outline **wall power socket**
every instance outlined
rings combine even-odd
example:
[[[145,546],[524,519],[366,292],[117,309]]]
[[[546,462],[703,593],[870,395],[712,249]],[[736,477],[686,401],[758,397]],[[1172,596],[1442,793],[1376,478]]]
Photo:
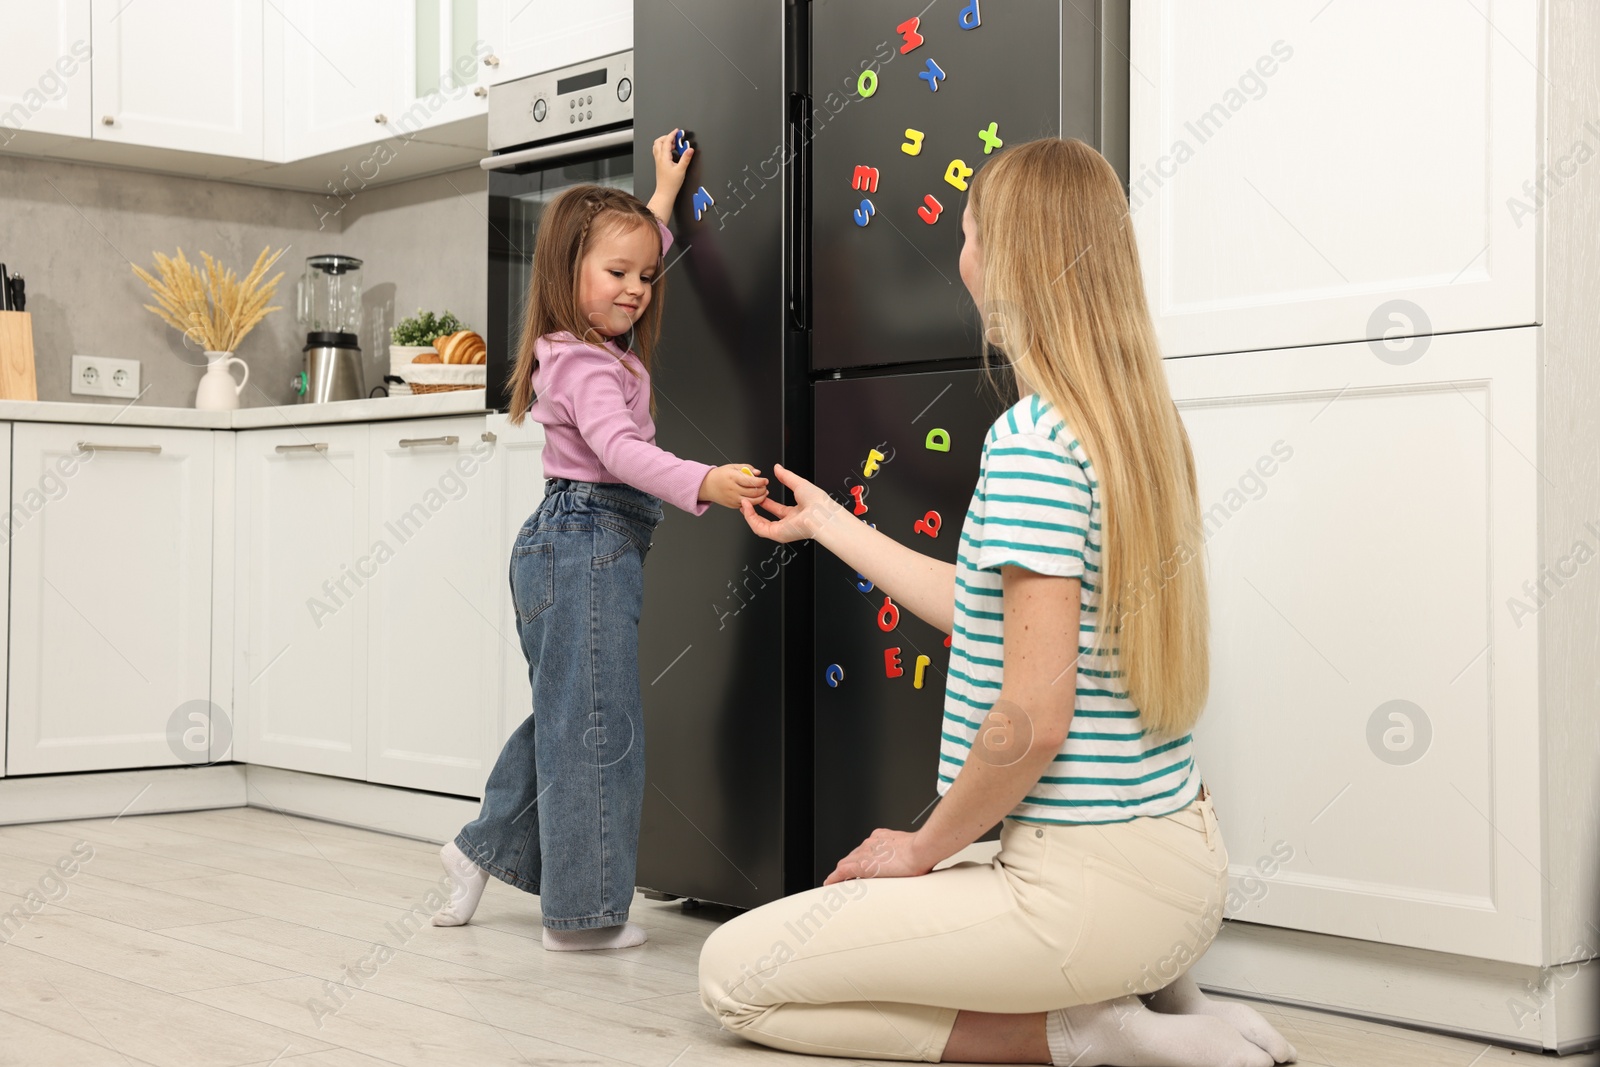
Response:
[[[74,355],[72,359],[71,394],[136,399],[140,394],[140,361],[80,355]]]

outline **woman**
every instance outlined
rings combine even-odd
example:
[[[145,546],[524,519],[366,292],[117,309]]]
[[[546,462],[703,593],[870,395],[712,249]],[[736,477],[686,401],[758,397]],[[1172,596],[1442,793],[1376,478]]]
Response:
[[[754,1041],[801,1053],[931,1061],[1265,1067],[1294,1058],[1293,1049],[1250,1008],[1208,1001],[1181,972],[1204,952],[1220,926],[1228,857],[1191,752],[1190,730],[1204,703],[1208,680],[1207,606],[1193,461],[1160,364],[1120,182],[1105,160],[1080,141],[1040,140],[999,155],[972,183],[959,271],[1017,379],[1020,398],[989,431],[955,566],[923,556],[863,524],[814,485],[777,466],[796,503],[741,507],[755,533],[780,542],[810,536],[906,608],[952,637],[939,776],[940,804],[916,833],[880,829],[842,861],[822,886],[730,920],[706,941],[699,966],[702,1001],[725,1026]],[[931,870],[1003,820],[1001,847],[993,862]]]

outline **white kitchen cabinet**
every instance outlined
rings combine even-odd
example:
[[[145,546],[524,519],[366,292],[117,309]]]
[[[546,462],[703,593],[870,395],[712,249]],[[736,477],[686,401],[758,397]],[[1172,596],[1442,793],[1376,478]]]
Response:
[[[92,137],[117,143],[254,159],[263,158],[263,0],[93,0]]]
[[[25,4],[12,4],[5,7],[5,53],[9,61],[0,64],[0,149],[6,148],[19,131],[87,138],[91,137],[90,0],[32,0]]]
[[[367,627],[372,544],[368,528],[369,470],[365,424],[240,431],[236,436],[235,679],[236,758],[246,762],[354,778],[365,778],[367,747]]]
[[[494,569],[483,548],[495,498],[490,463],[494,448],[485,431],[484,416],[375,423],[370,429],[371,481],[368,563],[355,566],[368,582],[368,753],[365,778],[372,782],[477,797],[487,777],[486,740],[493,729],[496,651],[500,640],[489,579]]]
[[[477,0],[414,0],[412,15],[400,27],[403,38],[398,55],[404,75],[402,90],[402,114],[391,123],[398,134],[407,135],[450,122],[487,115],[488,76],[490,69],[481,62],[492,52],[480,32]],[[485,140],[481,130],[472,145],[483,148]]]
[[[0,556],[0,603],[7,604],[7,610],[0,614],[0,678],[6,677],[6,663],[9,646],[8,632],[9,620],[10,564],[9,542],[14,528],[14,515],[12,521],[0,526],[0,537],[6,541],[7,548]],[[0,500],[10,501],[12,425],[0,423]],[[0,736],[4,735],[7,720],[5,687],[0,687]],[[6,774],[3,752],[0,752],[0,778]]]
[[[1197,729],[1198,761],[1216,797],[1246,921],[1523,964],[1544,963],[1538,614],[1511,608],[1540,573],[1537,390],[1539,329],[1528,328],[1423,338],[1402,365],[1387,362],[1370,343],[1168,360],[1167,373],[1195,451],[1210,577],[1212,676],[1209,705]],[[1293,856],[1265,880],[1252,867],[1287,850]]]
[[[503,413],[488,416],[488,429],[496,438],[492,466],[494,511],[487,526],[487,553],[493,593],[494,617],[498,635],[496,642],[496,719],[489,745],[491,762],[511,733],[531,714],[531,690],[527,664],[519,640],[509,578],[509,561],[517,534],[538,507],[544,496],[543,448],[545,441],[543,426],[529,418],[514,427]]]
[[[209,430],[18,423],[14,430],[7,767],[12,775],[188,764],[170,724],[181,719],[187,732],[194,724],[188,712],[205,708],[209,696],[213,442]]]
[[[401,52],[404,36],[400,8],[410,12],[411,3],[396,5],[390,0],[347,0],[334,4],[302,0],[285,0],[266,11],[266,63],[281,80],[281,160],[296,160],[375,141],[389,135],[389,126],[403,100],[405,62]],[[330,172],[330,182],[339,176]]]
[[[633,0],[593,0],[581,4],[558,0],[478,0],[481,33],[492,52],[482,60],[490,70],[489,81],[496,84],[633,48]]]
[[[1165,355],[1182,356],[1521,325],[1541,322],[1536,287],[1538,255],[1534,184],[1559,186],[1575,167],[1569,142],[1551,145],[1552,178],[1542,159],[1540,5],[1519,0],[1488,0],[1483,6],[1435,0],[1396,4],[1373,0],[1307,0],[1214,7],[1154,0],[1131,7],[1130,200],[1151,310]]]

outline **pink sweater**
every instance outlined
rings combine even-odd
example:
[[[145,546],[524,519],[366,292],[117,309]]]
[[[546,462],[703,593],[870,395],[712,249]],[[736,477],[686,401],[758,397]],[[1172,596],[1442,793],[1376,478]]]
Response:
[[[536,343],[537,366],[533,373],[534,402],[528,413],[547,430],[543,461],[545,475],[582,481],[624,483],[698,516],[710,505],[697,499],[698,491],[711,465],[679,458],[655,445],[655,425],[649,411],[650,377],[636,357],[609,341],[602,348],[580,341],[568,332],[540,337]],[[663,248],[671,247],[671,235],[662,227]]]

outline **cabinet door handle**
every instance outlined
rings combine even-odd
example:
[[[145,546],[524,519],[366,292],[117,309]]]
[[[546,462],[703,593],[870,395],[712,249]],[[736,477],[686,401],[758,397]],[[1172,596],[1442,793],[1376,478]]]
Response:
[[[387,116],[383,113],[379,113],[374,116],[374,122],[381,125],[387,123]]]
[[[500,65],[500,61],[498,57],[494,55],[489,55],[484,58],[483,62],[485,66],[496,68]]]
[[[113,116],[108,114],[102,117],[102,124],[106,126],[112,126],[115,124],[115,120]]]
[[[398,443],[400,447],[409,447],[435,444],[449,446],[458,444],[459,437],[455,435],[445,435],[436,437],[416,439],[400,439]]]
[[[487,88],[481,86],[474,89],[474,96],[481,98],[485,98],[490,94]]]
[[[491,431],[486,431],[481,434],[481,441],[489,443],[495,443],[497,440],[497,435]]]
[[[328,448],[327,443],[307,443],[305,444],[281,444],[274,447],[277,453],[299,452],[304,451],[326,452]]]
[[[76,443],[79,451],[84,452],[104,451],[111,452],[135,452],[155,454],[161,454],[162,447],[158,445],[121,445],[99,444],[81,441]]]

